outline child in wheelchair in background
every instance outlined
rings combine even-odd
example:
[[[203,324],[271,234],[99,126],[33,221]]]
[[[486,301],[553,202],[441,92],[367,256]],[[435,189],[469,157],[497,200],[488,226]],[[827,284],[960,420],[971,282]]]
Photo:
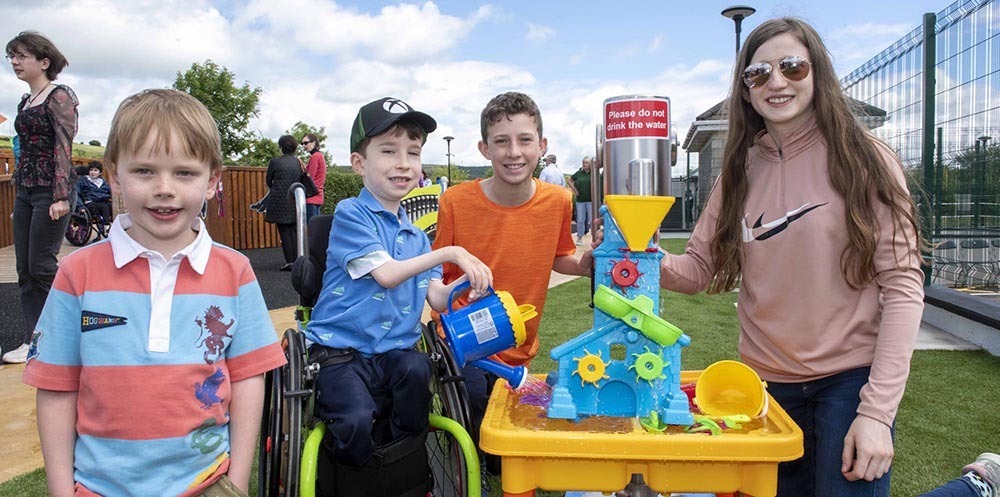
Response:
[[[432,251],[426,234],[412,224],[399,201],[417,186],[421,173],[421,150],[428,133],[436,129],[436,120],[395,98],[384,98],[362,106],[352,126],[350,162],[353,170],[363,178],[364,187],[359,195],[337,204],[330,236],[321,293],[312,313],[305,335],[313,344],[309,350],[309,359],[322,365],[317,378],[316,414],[329,428],[325,444],[328,454],[337,463],[356,467],[381,465],[379,447],[426,433],[431,400],[431,366],[427,355],[414,349],[421,336],[421,313],[425,299],[435,309],[444,310],[450,290],[466,278],[445,286],[441,281],[441,265],[447,261],[461,267],[471,285],[472,299],[486,292],[492,281],[491,269],[457,245]]]
[[[81,166],[77,172],[79,177],[76,184],[79,199],[91,213],[94,222],[101,226],[97,232],[102,236],[107,232],[106,227],[110,225],[112,221],[111,191],[108,182],[102,178],[103,165],[97,161],[91,161],[88,166]]]

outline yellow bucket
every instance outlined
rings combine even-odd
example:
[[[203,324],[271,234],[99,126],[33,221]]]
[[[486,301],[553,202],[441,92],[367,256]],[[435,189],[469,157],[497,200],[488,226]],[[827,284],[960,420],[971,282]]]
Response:
[[[766,415],[768,402],[765,385],[755,371],[739,361],[724,360],[715,363],[706,368],[696,383],[695,396],[698,407],[704,414],[717,417],[742,414],[753,418]]]

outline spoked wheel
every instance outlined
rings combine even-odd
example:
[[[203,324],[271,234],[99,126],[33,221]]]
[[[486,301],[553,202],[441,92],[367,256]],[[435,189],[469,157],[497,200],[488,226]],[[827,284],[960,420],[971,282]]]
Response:
[[[68,242],[75,246],[84,246],[89,242],[91,234],[91,220],[88,212],[84,209],[77,209],[77,211],[72,213],[66,230],[65,237]]]
[[[299,473],[301,462],[303,438],[303,409],[312,392],[304,386],[305,343],[302,333],[296,330],[288,329],[281,343],[288,361],[285,366],[271,371],[265,376],[265,405],[263,414],[258,465],[258,494],[263,497],[298,497]]]
[[[282,387],[287,366],[283,366],[268,372],[265,376],[265,397],[260,438],[258,460],[258,496],[263,497],[280,497],[281,448],[283,436],[281,429],[284,404],[282,400]]]
[[[465,496],[469,494],[470,477],[470,461],[466,459],[465,451],[472,450],[472,457],[476,459],[474,463],[475,484],[478,488],[478,457],[466,431],[469,425],[467,399],[464,390],[464,382],[448,347],[437,334],[435,323],[431,322],[428,328],[424,330],[420,347],[429,354],[432,362],[432,427],[427,439],[427,451],[430,465],[434,478],[434,488],[433,493],[434,497],[457,496]],[[454,434],[455,429],[468,440],[465,450]],[[448,423],[450,430],[443,429],[442,423]]]

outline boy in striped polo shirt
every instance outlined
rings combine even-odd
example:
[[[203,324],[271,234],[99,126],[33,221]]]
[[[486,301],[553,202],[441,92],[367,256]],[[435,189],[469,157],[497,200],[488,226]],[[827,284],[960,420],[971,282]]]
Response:
[[[188,94],[172,90],[148,90],[125,99],[113,119],[105,159],[113,189],[121,195],[128,213],[116,217],[107,239],[71,254],[63,260],[33,337],[23,381],[38,388],[36,415],[51,496],[199,496],[204,494],[241,496],[247,491],[263,402],[263,373],[285,363],[259,287],[246,256],[213,242],[198,215],[204,202],[216,192],[221,172],[220,140],[216,124],[204,106]]]

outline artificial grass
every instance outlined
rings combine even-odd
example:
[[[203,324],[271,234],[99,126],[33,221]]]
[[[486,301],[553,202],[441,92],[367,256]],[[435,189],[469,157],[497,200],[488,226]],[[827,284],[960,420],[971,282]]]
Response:
[[[916,351],[911,362],[911,372],[897,418],[895,453],[891,489],[894,496],[916,496],[959,476],[960,469],[982,452],[1000,450],[1000,431],[997,427],[996,415],[1000,410],[1000,359],[982,351]],[[703,293],[693,296],[661,291],[661,315],[691,336],[693,343],[683,351],[683,369],[701,369],[718,360],[738,358],[737,345],[739,326],[734,305],[737,294],[707,295]],[[539,352],[532,364],[532,373],[552,371],[556,364],[548,357],[551,348],[576,336],[592,325],[592,311],[589,307],[590,281],[583,277],[550,290],[540,328],[541,343]],[[37,470],[0,484],[0,497],[40,497],[45,495],[44,472]],[[667,239],[662,243],[670,253],[681,253],[686,240]],[[493,478],[489,496],[502,496],[499,479]],[[563,492],[538,491],[537,497],[561,497]],[[255,474],[250,485],[255,486]]]

